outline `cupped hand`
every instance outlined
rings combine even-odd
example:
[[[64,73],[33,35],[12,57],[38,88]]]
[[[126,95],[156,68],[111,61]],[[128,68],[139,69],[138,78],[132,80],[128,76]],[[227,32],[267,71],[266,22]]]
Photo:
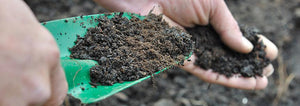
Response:
[[[164,13],[164,19],[171,25],[186,27],[192,27],[196,25],[204,25],[211,24],[214,28],[220,35],[223,42],[232,49],[241,53],[249,53],[253,49],[253,45],[243,36],[236,21],[229,10],[226,4],[223,0],[125,0],[127,1],[119,0],[94,0],[102,6],[107,9],[113,11],[120,11],[136,13],[144,15],[148,14],[152,10],[156,14]],[[240,77],[236,74],[234,77],[228,78],[223,75],[216,73],[211,70],[205,70],[200,67],[194,65],[193,63],[197,57],[193,55],[190,62],[186,61],[182,68],[200,78],[206,81],[211,83],[215,83],[230,87],[236,88],[253,90],[254,89],[262,89],[266,87],[268,82],[266,77],[271,75],[274,70],[271,64],[265,68],[263,73],[263,77],[249,78]],[[259,35],[260,38],[264,43],[267,46],[265,50],[269,59],[273,60],[277,57],[278,51],[277,47],[269,40],[263,36]]]
[[[1,16],[0,21],[0,71],[0,105],[7,106],[47,105],[54,106],[59,105],[62,103],[67,91],[67,85],[64,73],[60,65],[59,58],[59,51],[55,41],[51,34],[39,23],[30,10],[28,6],[21,0],[0,0],[0,12]]]

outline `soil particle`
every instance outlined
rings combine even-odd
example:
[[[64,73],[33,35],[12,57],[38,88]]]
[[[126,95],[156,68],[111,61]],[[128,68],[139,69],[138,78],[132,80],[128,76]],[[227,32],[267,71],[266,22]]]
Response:
[[[222,42],[219,36],[215,30],[210,26],[197,26],[193,28],[187,28],[187,31],[193,36],[192,38],[195,42],[195,48],[194,52],[197,58],[194,64],[201,67],[205,69],[211,69],[215,72],[226,75],[227,77],[231,77],[234,74],[240,74],[244,77],[249,77],[262,76],[263,68],[270,64],[270,60],[266,56],[266,52],[263,50],[267,47],[260,41],[258,41],[257,32],[251,28],[244,27],[243,25],[241,30],[244,36],[254,45],[254,49],[250,53],[246,54],[242,54],[234,51],[229,48],[224,44]]]
[[[130,20],[121,16],[122,14],[109,19],[106,17],[98,18],[99,25],[93,28],[89,28],[86,35],[78,38],[74,47],[70,48],[71,54],[71,58],[96,60],[99,64],[90,69],[91,82],[95,83],[99,83],[103,85],[112,85],[115,83],[119,82],[136,80],[152,74],[169,66],[175,65],[178,62],[183,61],[185,56],[188,56],[191,51],[192,51],[193,43],[190,35],[179,29],[174,27],[170,27],[166,22],[162,20],[162,16],[158,16],[151,14],[147,16],[143,21],[133,16]]]
[[[85,89],[84,87],[80,87],[83,92]]]

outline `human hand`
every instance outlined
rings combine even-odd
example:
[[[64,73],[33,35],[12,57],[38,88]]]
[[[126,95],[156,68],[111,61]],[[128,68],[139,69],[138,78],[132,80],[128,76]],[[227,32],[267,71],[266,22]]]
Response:
[[[64,73],[60,65],[59,58],[59,51],[55,41],[50,33],[39,23],[30,10],[22,0],[0,0],[0,12],[1,16],[0,21],[0,68],[0,105],[6,106],[41,105],[59,105],[62,103],[67,91],[67,85]]]
[[[153,13],[159,14],[162,13],[165,15],[164,19],[172,25],[179,25],[185,27],[192,27],[195,25],[204,25],[211,24],[214,28],[220,35],[223,42],[232,49],[239,52],[244,53],[249,53],[253,49],[253,45],[244,37],[243,37],[241,32],[237,23],[230,12],[228,8],[223,0],[142,0],[144,1],[136,0],[119,1],[113,0],[114,1],[106,0],[94,0],[105,8],[112,11],[122,11],[142,14],[143,15],[148,14],[153,8]],[[268,82],[266,77],[272,74],[274,70],[271,64],[264,69],[264,73],[263,77],[250,78],[238,77],[234,77],[228,78],[223,75],[216,73],[211,70],[205,70],[193,64],[196,57],[193,55],[191,58],[192,62],[185,62],[182,68],[200,78],[208,82],[215,83],[235,88],[246,89],[262,89],[266,87]],[[260,40],[262,40],[267,47],[265,50],[269,59],[274,60],[277,56],[278,50],[276,46],[269,40],[260,34]]]

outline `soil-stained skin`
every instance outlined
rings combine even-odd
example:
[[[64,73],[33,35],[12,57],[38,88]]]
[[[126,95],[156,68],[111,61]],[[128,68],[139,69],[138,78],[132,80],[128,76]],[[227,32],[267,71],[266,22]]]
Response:
[[[190,35],[184,31],[174,27],[170,27],[166,22],[162,20],[162,16],[157,16],[150,13],[143,21],[133,16],[130,20],[119,15],[115,15],[111,20],[106,17],[94,19],[99,22],[98,26],[93,28],[89,28],[86,35],[83,37],[79,37],[75,42],[75,46],[69,49],[71,52],[71,58],[96,60],[99,64],[90,69],[91,83],[99,83],[102,85],[112,85],[119,82],[136,80],[152,74],[169,66],[171,66],[183,61],[185,56],[188,56],[192,50],[194,45]]]
[[[197,26],[193,28],[187,28],[187,30],[192,36],[192,38],[195,42],[195,46],[194,53],[197,57],[197,58],[194,64],[201,67],[205,69],[211,69],[215,72],[226,75],[227,77],[231,77],[234,74],[239,74],[245,77],[249,77],[262,76],[263,68],[270,64],[270,60],[266,56],[266,52],[263,50],[267,47],[262,42],[258,41],[257,32],[256,32],[250,28],[244,26],[240,28],[244,36],[254,45],[254,49],[250,53],[246,54],[242,54],[234,51],[229,48],[223,44],[219,36],[214,29],[210,26]]]

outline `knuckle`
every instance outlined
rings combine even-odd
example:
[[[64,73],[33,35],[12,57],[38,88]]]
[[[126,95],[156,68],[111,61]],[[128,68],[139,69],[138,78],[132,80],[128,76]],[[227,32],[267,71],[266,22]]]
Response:
[[[52,50],[51,49],[49,53],[50,57],[54,57],[52,58],[57,59],[60,57],[60,53],[57,47],[53,47]]]
[[[45,55],[48,62],[49,61],[51,64],[52,62],[54,66],[55,65],[59,62],[60,52],[58,47],[54,39],[50,33],[48,32],[49,31],[43,28],[41,31],[43,34],[43,35],[47,35],[48,36],[44,36],[45,41],[46,41],[44,46],[46,46],[42,49],[44,49],[44,53],[47,55]]]
[[[46,54],[47,58],[46,56],[48,62],[50,62],[52,67],[53,66],[54,66],[58,64],[59,63],[60,53],[58,48],[54,45],[49,45],[52,47],[50,47],[46,50],[47,54],[46,52],[47,56]]]
[[[58,51],[50,51],[52,52],[48,53],[47,57],[45,58],[47,58],[47,62],[50,68],[50,71],[52,71],[52,69],[56,69],[60,62],[59,53]]]

